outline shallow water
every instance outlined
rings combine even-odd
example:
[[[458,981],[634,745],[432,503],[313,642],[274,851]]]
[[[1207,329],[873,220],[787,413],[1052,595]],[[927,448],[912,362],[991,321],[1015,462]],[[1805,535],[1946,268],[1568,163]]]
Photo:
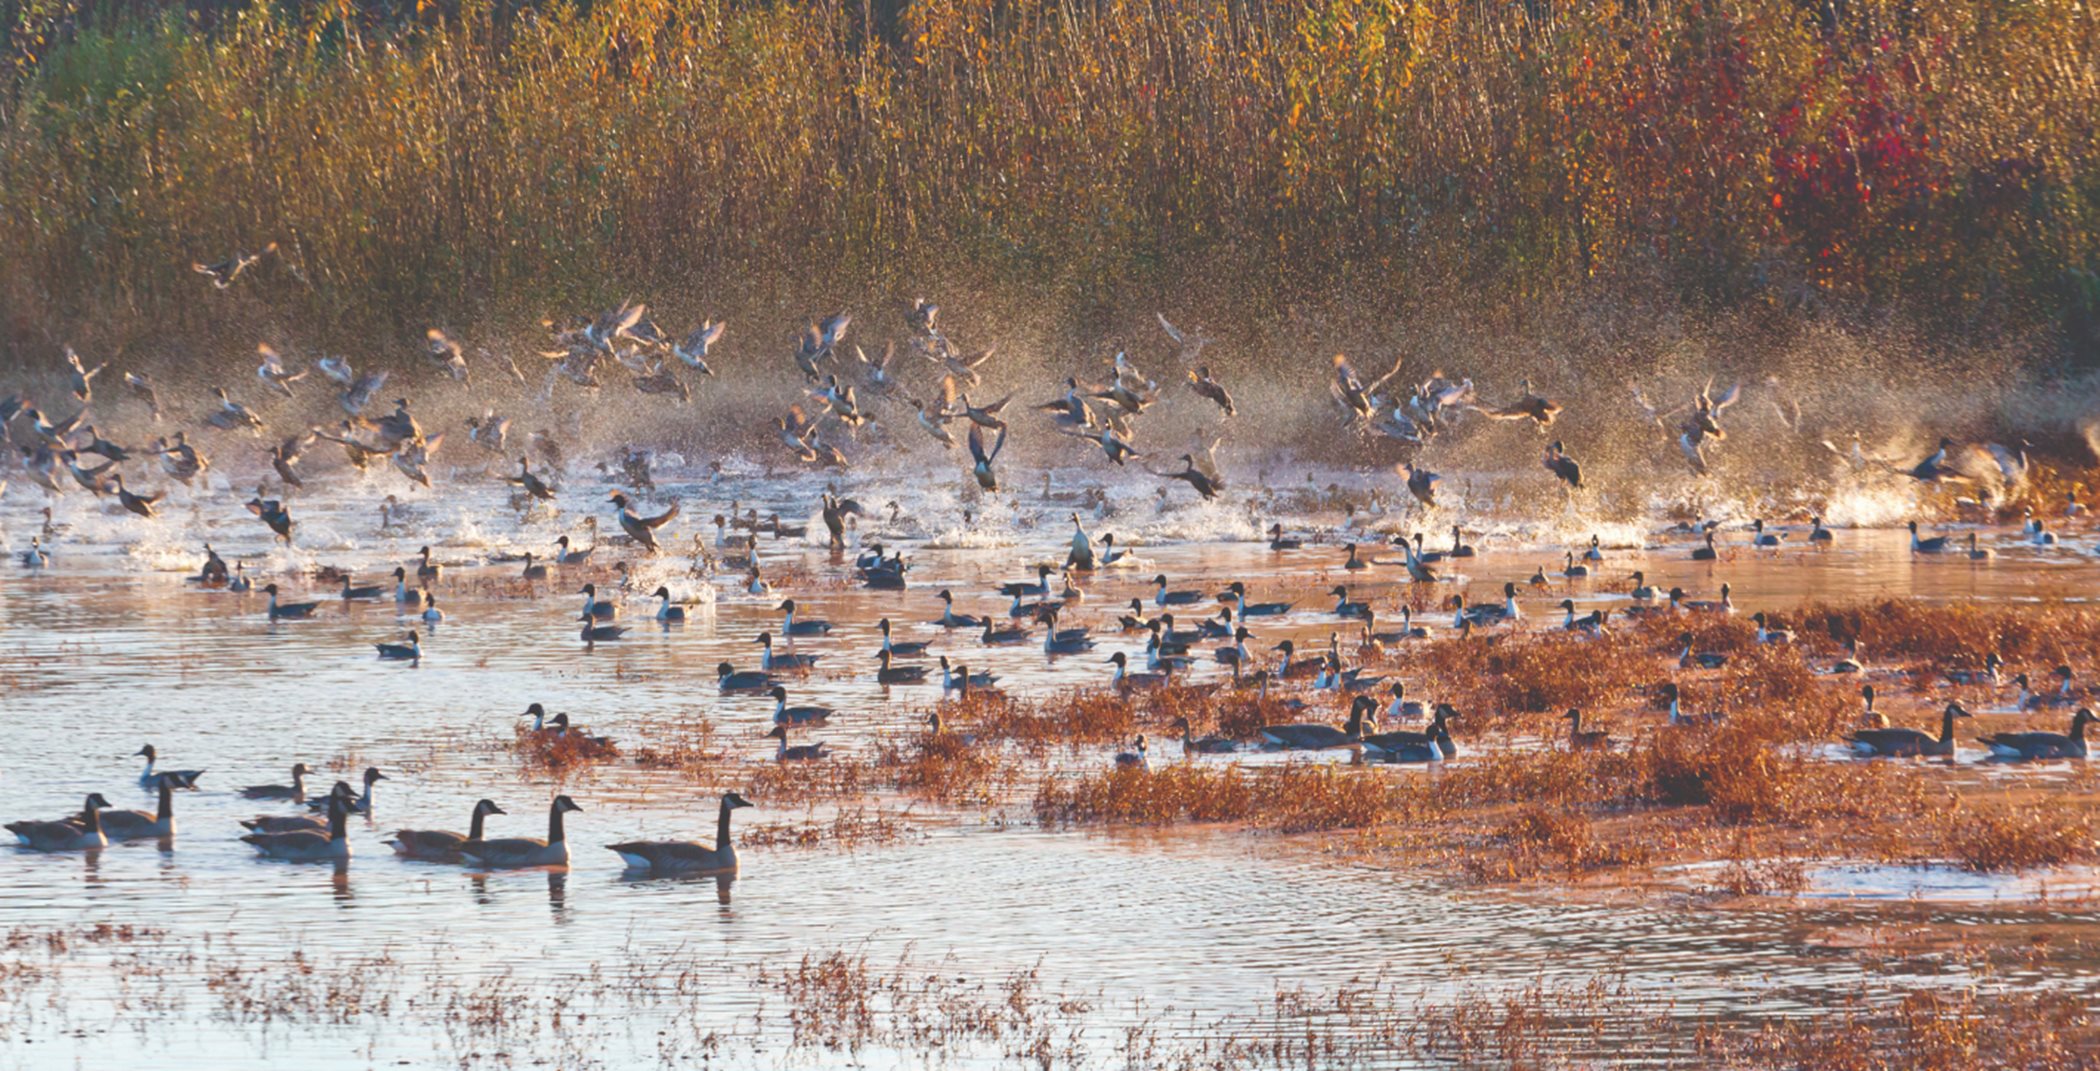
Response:
[[[53,818],[99,790],[120,807],[151,808],[130,755],[150,740],[169,766],[207,769],[200,791],[178,795],[175,845],[127,844],[90,857],[0,851],[0,930],[132,921],[166,929],[170,948],[202,940],[339,958],[379,951],[441,959],[456,977],[562,978],[606,962],[692,957],[723,971],[699,1017],[733,1025],[764,1007],[748,968],[846,948],[884,964],[908,957],[976,978],[1035,968],[1056,986],[1101,994],[1090,1022],[1106,1033],[1133,1019],[1132,998],[1206,1020],[1257,1008],[1279,988],[1387,975],[1425,993],[1623,974],[1632,990],[1621,1015],[1804,1011],[1854,994],[1861,968],[1810,948],[1804,934],[1857,920],[1858,904],[1747,910],[1605,905],[1579,897],[1489,895],[1409,878],[1403,860],[1351,866],[1278,839],[1218,831],[1100,836],[1033,829],[1022,800],[1004,818],[911,805],[912,836],[857,848],[748,848],[736,882],[627,881],[604,843],[641,836],[711,837],[717,786],[630,770],[572,782],[571,872],[486,873],[395,860],[380,840],[397,825],[459,829],[476,797],[503,803],[490,835],[540,835],[553,785],[525,777],[507,745],[527,703],[538,701],[632,747],[668,726],[712,724],[717,745],[759,762],[769,754],[770,699],[718,697],[711,667],[755,664],[757,632],[780,625],[775,598],[743,594],[737,573],[696,576],[680,552],[641,562],[622,610],[630,635],[586,651],[575,635],[580,579],[615,584],[604,560],[533,586],[491,559],[578,536],[605,489],[577,478],[554,514],[521,523],[496,491],[466,487],[419,498],[407,525],[383,532],[373,502],[388,484],[358,482],[295,499],[299,543],[286,551],[222,493],[148,523],[65,497],[49,569],[16,567],[42,503],[17,489],[0,507],[10,558],[0,573],[0,639],[9,726],[0,814]],[[882,734],[910,733],[938,687],[878,687],[872,675],[878,617],[1000,675],[1009,692],[1106,682],[1105,655],[1143,645],[1114,634],[1095,653],[1050,660],[1037,647],[993,648],[928,625],[947,586],[964,612],[1004,614],[990,587],[1064,554],[1072,505],[1026,493],[1002,508],[919,491],[891,522],[865,521],[857,538],[904,547],[916,563],[908,593],[866,592],[811,540],[765,540],[760,556],[805,616],[836,622],[832,635],[795,644],[824,658],[792,699],[838,707],[842,716],[807,736],[861,754]],[[1844,529],[1829,549],[1750,550],[1732,530],[1721,563],[1690,562],[1688,538],[1620,524],[1595,579],[1526,600],[1532,628],[1556,623],[1563,594],[1584,609],[1625,601],[1601,588],[1640,567],[1654,584],[1712,599],[1725,579],[1745,610],[1882,596],[2013,601],[2091,598],[2100,575],[2090,531],[2035,549],[2005,530],[1981,530],[1994,561],[1913,557],[1901,531]],[[1407,577],[1394,565],[1346,572],[1338,545],[1271,553],[1252,503],[1168,511],[1137,498],[1086,523],[1141,544],[1142,568],[1096,573],[1077,618],[1104,623],[1156,573],[1208,593],[1241,578],[1257,599],[1296,599],[1291,615],[1259,621],[1257,650],[1286,637],[1317,647],[1335,626],[1324,590],[1339,582],[1395,611]],[[65,1029],[48,1013],[21,1023],[0,1064],[25,1067],[143,1057],[160,1066],[204,1068],[267,1060],[343,1068],[433,1058],[434,1042],[353,1025],[257,1029],[197,1014],[148,1030],[91,987],[68,998]],[[206,540],[293,599],[330,597],[301,571],[335,564],[374,584],[426,542],[448,570],[438,589],[449,619],[429,631],[418,666],[378,663],[370,645],[412,626],[390,603],[326,604],[316,621],[269,624],[262,597],[199,590],[185,580]],[[355,857],[345,870],[261,862],[235,838],[235,819],[279,809],[235,798],[239,785],[284,781],[292,761],[329,766],[319,783],[381,766],[375,818],[350,820]],[[1987,884],[2004,895],[1944,895],[1866,868],[1818,874],[1810,896],[1915,901],[1908,916],[1978,928],[2032,924],[2020,882]],[[1461,571],[1481,597],[1558,561],[1560,549],[1512,527],[1487,535]],[[679,487],[686,511],[665,542],[682,553],[726,501],[729,484]],[[626,1029],[594,1057],[620,1067],[657,1058],[648,1010],[626,1007]],[[743,505],[802,522],[809,485],[742,481]],[[2100,997],[2100,973],[2056,966],[2003,973],[1999,984],[2066,986]],[[646,593],[662,582],[693,604],[683,628],[655,628]],[[2050,922],[2100,937],[2100,910],[2050,910]],[[740,822],[805,819],[761,800]],[[1338,515],[1282,516],[1295,530],[1341,527]],[[860,1064],[911,1063],[902,1053],[862,1052]]]

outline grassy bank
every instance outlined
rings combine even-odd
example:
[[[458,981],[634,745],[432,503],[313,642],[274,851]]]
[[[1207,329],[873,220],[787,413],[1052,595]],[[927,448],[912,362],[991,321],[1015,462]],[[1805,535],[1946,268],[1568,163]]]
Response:
[[[2099,21],[2066,0],[2007,7],[1984,2],[1481,5],[1443,0],[1166,0],[1068,5],[925,0],[902,7],[726,4],[710,0],[611,0],[533,12],[471,4],[417,17],[336,16],[288,7],[64,17],[64,10],[18,4],[0,145],[0,313],[13,348],[39,357],[65,337],[113,351],[223,330],[299,329],[318,343],[530,319],[635,294],[735,314],[933,292],[1051,325],[1098,324],[1166,297],[1217,329],[1273,324],[1314,300],[1387,315],[1465,302],[1484,289],[1533,300],[1584,292],[1682,308],[1902,311],[1968,329],[2062,329],[2071,354],[2088,345],[2099,300]],[[275,240],[282,252],[233,297],[211,294],[187,264]]]

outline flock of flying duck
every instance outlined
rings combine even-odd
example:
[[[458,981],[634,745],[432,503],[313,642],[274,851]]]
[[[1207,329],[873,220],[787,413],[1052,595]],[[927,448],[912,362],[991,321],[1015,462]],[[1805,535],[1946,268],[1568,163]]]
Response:
[[[1450,705],[1410,700],[1404,685],[1348,666],[1337,629],[1324,652],[1299,659],[1292,639],[1274,645],[1274,666],[1252,649],[1250,623],[1294,613],[1291,602],[1250,602],[1244,583],[1215,594],[1174,588],[1159,574],[1116,622],[1118,633],[1145,636],[1141,670],[1123,650],[1108,657],[1105,686],[1124,692],[1178,683],[1198,662],[1193,647],[1215,641],[1209,658],[1259,694],[1296,684],[1352,696],[1347,724],[1273,724],[1260,732],[1265,746],[1290,749],[1351,748],[1393,762],[1432,762],[1453,756]],[[994,350],[966,352],[942,329],[939,306],[921,299],[906,308],[907,349],[936,380],[932,391],[914,392],[892,342],[875,359],[846,341],[853,318],[841,312],[808,325],[790,351],[803,397],[772,423],[782,448],[795,463],[839,470],[891,399],[909,406],[912,425],[945,450],[959,446],[951,425],[963,421],[972,481],[985,493],[1002,490],[997,463],[1009,439],[1008,396],[983,404],[973,398]],[[312,443],[330,440],[360,472],[382,463],[427,490],[443,434],[427,434],[403,396],[377,417],[366,414],[391,377],[326,356],[299,370],[265,342],[255,372],[263,395],[290,402],[312,371],[338,387],[336,425],[306,424],[262,451],[282,497],[270,496],[266,475],[245,507],[287,545],[297,528],[287,501],[306,480],[299,466]],[[0,400],[0,429],[29,480],[54,497],[73,485],[150,519],[167,492],[142,493],[126,483],[124,464],[154,461],[167,479],[193,487],[213,462],[183,429],[136,448],[112,442],[90,418],[95,380],[107,370],[66,349],[75,413],[60,420],[20,393]],[[637,392],[690,400],[682,372],[707,376],[725,325],[707,319],[679,340],[656,325],[643,305],[628,303],[597,316],[550,323],[542,402],[563,382],[600,391],[599,372],[624,368]],[[1345,357],[1334,357],[1330,390],[1346,427],[1421,451],[1468,416],[1528,422],[1544,436],[1564,409],[1527,382],[1506,405],[1481,401],[1471,380],[1437,375],[1395,387],[1402,365],[1368,382]],[[1136,564],[1108,535],[1097,547],[1077,518],[1065,565],[998,588],[1005,615],[958,613],[948,590],[931,625],[973,637],[981,647],[1037,645],[1051,658],[1092,652],[1105,635],[1059,620],[1085,597],[1074,576]],[[1117,353],[1103,383],[1067,377],[1058,395],[1035,406],[1056,433],[1090,442],[1116,467],[1142,457],[1136,423],[1165,393],[1126,353]],[[787,684],[823,656],[791,649],[831,630],[781,601],[783,652],[762,632],[756,669],[717,666],[722,693],[771,696],[779,761],[822,760],[824,744],[790,744],[790,730],[826,723],[829,708],[790,705]],[[373,769],[360,796],[346,784],[309,800],[299,765],[290,786],[251,786],[242,797],[302,803],[311,814],[257,818],[244,838],[265,856],[288,859],[346,859],[345,815],[370,812]],[[76,817],[6,826],[31,848],[69,851],[173,833],[172,793],[196,787],[197,771],[155,771],[151,747],[142,784],[159,794],[158,812],[116,810],[95,793]],[[547,838],[484,838],[484,819],[505,813],[488,799],[474,807],[469,833],[401,829],[390,842],[399,854],[486,866],[566,865],[563,815],[581,809],[562,795],[551,803]],[[1911,467],[1826,445],[1853,463],[1999,493],[2025,482],[2027,458],[2002,446],[1948,441]],[[470,441],[517,472],[505,477],[520,507],[552,502],[564,458],[552,435],[539,431],[515,454],[508,420],[487,407],[465,423]],[[935,685],[965,697],[993,690],[997,680],[941,653],[935,677],[933,642],[895,639],[885,618],[873,678],[883,686]],[[1741,387],[1716,395],[1711,381],[1680,408],[1659,411],[1635,388],[1634,402],[1699,475]],[[734,870],[728,815],[749,802],[732,792],[721,797],[717,842],[634,842],[610,846],[631,866],[664,871]],[[392,589],[336,575],[342,602],[388,600],[423,626],[445,620],[434,593],[443,573],[428,549],[394,572]],[[1953,725],[1967,710],[1949,703],[1940,736],[1885,725],[1867,688],[1864,725],[1849,741],[1863,753],[1951,756]],[[527,387],[531,380],[512,357],[468,348],[443,329],[429,329],[424,354],[434,371],[470,390],[476,363]],[[1159,316],[1159,328],[1178,349],[1185,386],[1226,420],[1238,413],[1230,392],[1199,357],[1210,341]],[[1360,649],[1380,649],[1431,635],[1404,607],[1394,631],[1338,584],[1329,617],[1356,629]],[[1395,540],[1401,559],[1367,560],[1352,543],[1341,570],[1397,565],[1417,584],[1438,581],[1438,563],[1475,555],[1455,528],[1450,551],[1428,550],[1421,534]],[[276,582],[257,586],[207,545],[200,584],[266,596],[270,622],[311,618],[323,602],[287,600]],[[2089,711],[2080,705],[2068,733],[1994,734],[1983,741],[2006,758],[2082,756]],[[715,519],[717,549],[748,567],[745,591],[768,595],[756,548],[765,524],[734,509]],[[681,505],[646,514],[626,491],[609,495],[620,544],[652,556]],[[1456,635],[1522,622],[1518,583],[1505,583],[1499,602],[1446,601]],[[1211,500],[1226,488],[1208,435],[1158,475]],[[1727,584],[1716,603],[1656,590],[1634,572],[1628,614],[1734,612]],[[575,618],[585,646],[620,641],[619,601],[584,584]],[[200,424],[218,434],[271,435],[258,411],[216,386]],[[869,589],[904,591],[910,562],[876,543],[858,553],[853,572]],[[587,566],[599,544],[584,548],[563,540],[547,560],[523,557],[524,580],[550,580],[550,568]],[[1584,488],[1582,463],[1557,439],[1542,451],[1542,468],[1571,493]],[[1443,477],[1413,461],[1397,467],[1411,496],[1433,507]],[[275,248],[195,269],[224,291]],[[826,493],[820,512],[837,551],[859,504]],[[424,657],[420,630],[376,644],[379,659],[415,663]],[[623,450],[617,477],[638,493],[653,489],[646,453]],[[1912,553],[1989,556],[1988,548],[1920,535],[1912,524]],[[2032,694],[2018,677],[2023,709],[2080,703],[2066,670],[2056,691]],[[1604,555],[1597,540],[1566,555],[1555,579],[1583,578]],[[163,419],[158,386],[143,373],[124,372],[123,385]],[[1187,754],[1234,751],[1242,742],[1194,736],[1186,721],[1178,725]],[[1610,739],[1569,710],[1569,747],[1607,747]],[[1611,611],[1580,614],[1564,599],[1562,629],[1604,631]],[[686,611],[659,585],[654,623],[680,625]],[[1717,529],[1699,527],[1692,560],[1717,559]],[[50,564],[45,531],[19,557],[25,567]],[[1720,715],[1682,713],[1672,687],[1669,724],[1702,724]],[[1308,549],[1277,524],[1269,546],[1280,554]],[[1748,545],[1775,549],[1785,537],[1756,522]],[[580,732],[537,711],[533,733]],[[1143,737],[1117,763],[1141,766],[1150,762]],[[1687,641],[1682,666],[1711,666],[1719,656],[1694,652]],[[2048,545],[2058,534],[2030,519],[2028,537]],[[1834,537],[1818,518],[1806,540],[1825,544]],[[1786,642],[1759,614],[1759,641]],[[1383,720],[1424,725],[1379,731]],[[2065,515],[2084,514],[2074,494]],[[774,536],[793,531],[772,517]]]

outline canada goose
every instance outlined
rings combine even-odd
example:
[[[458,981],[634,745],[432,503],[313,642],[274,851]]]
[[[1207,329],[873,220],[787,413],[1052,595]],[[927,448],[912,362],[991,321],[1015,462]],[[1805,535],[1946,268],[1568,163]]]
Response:
[[[408,661],[420,663],[420,645],[418,632],[411,630],[406,633],[406,643],[374,643],[380,660]]]
[[[1834,535],[1824,524],[1822,516],[1814,516],[1812,520],[1812,530],[1807,538],[1812,543],[1834,543]]]
[[[1846,641],[1847,655],[1832,666],[1830,672],[1834,674],[1853,674],[1862,673],[1865,669],[1858,639],[1854,637]]]
[[[1975,561],[1991,560],[1995,553],[1992,549],[1979,547],[1978,536],[1974,531],[1968,534],[1966,557],[1970,560]]]
[[[1361,706],[1354,707],[1344,727],[1339,729],[1327,724],[1311,723],[1267,725],[1259,730],[1268,746],[1292,750],[1315,750],[1356,745],[1361,741],[1364,715]]]
[[[987,624],[984,619],[970,615],[956,613],[953,606],[954,598],[949,590],[944,589],[937,594],[943,605],[943,613],[932,622],[946,628],[978,628]]]
[[[619,854],[628,869],[661,874],[728,874],[737,872],[738,861],[731,834],[731,811],[754,805],[735,791],[724,793],[720,800],[715,842],[712,846],[692,841],[663,840],[655,841],[632,841],[609,845],[609,850]]]
[[[1890,724],[1888,718],[1876,708],[1876,694],[1873,685],[1865,685],[1861,690],[1863,705],[1858,724],[1862,729],[1887,729]]]
[[[1768,627],[1768,619],[1765,613],[1759,612],[1751,618],[1756,623],[1755,641],[1761,644],[1791,644],[1794,638],[1793,632],[1788,629]]]
[[[718,688],[722,693],[741,693],[762,694],[777,686],[779,682],[768,673],[761,671],[737,671],[728,661],[717,665]]]
[[[248,786],[241,789],[238,794],[244,799],[287,799],[296,802],[305,802],[305,777],[312,771],[301,761],[291,767],[292,785],[277,784]]]
[[[1172,723],[1172,727],[1180,730],[1182,734],[1182,745],[1184,754],[1215,754],[1230,753],[1238,750],[1238,744],[1234,741],[1220,736],[1192,737],[1192,728],[1188,718],[1184,716],[1177,716]]]
[[[1609,733],[1602,730],[1583,730],[1582,725],[1582,713],[1579,708],[1571,708],[1561,717],[1569,722],[1569,732],[1568,741],[1570,750],[1578,751],[1607,749],[1609,745]]]
[[[1587,566],[1577,563],[1574,559],[1572,552],[1564,552],[1564,568],[1562,572],[1562,576],[1573,579],[1586,578],[1591,574]]]
[[[146,761],[139,777],[139,784],[149,789],[155,787],[159,778],[169,778],[178,788],[193,789],[205,770],[156,770],[157,752],[154,746],[149,743],[140,748],[132,757],[143,757]]]
[[[366,815],[372,814],[373,790],[377,781],[391,779],[375,767],[367,767],[362,776],[363,792],[344,803],[344,809],[349,812]],[[309,800],[306,804],[310,811],[322,811],[328,806],[327,797],[319,800]],[[339,795],[332,791],[330,796]]]
[[[164,776],[159,778],[157,790],[157,808],[155,812],[125,809],[104,809],[97,814],[103,832],[110,841],[172,837],[177,832],[172,810],[172,794],[176,784],[171,778]]]
[[[1695,652],[1694,647],[1694,638],[1692,632],[1684,631],[1679,634],[1676,642],[1682,649],[1677,663],[1681,669],[1701,668],[1708,669],[1719,669],[1728,662],[1728,654],[1716,652]]]
[[[929,670],[925,665],[898,666],[893,664],[893,656],[889,650],[878,650],[875,657],[880,664],[877,674],[877,683],[884,685],[912,685],[925,683]]]
[[[796,602],[789,598],[775,607],[785,614],[781,631],[783,636],[808,636],[829,634],[833,627],[830,621],[812,619],[796,620]]]
[[[2074,715],[2068,734],[2035,731],[2000,733],[1980,737],[1978,741],[1989,747],[1994,756],[2001,759],[2028,760],[2088,757],[2088,746],[2085,737],[2086,726],[2096,717],[2090,708],[2080,707]]]
[[[111,805],[100,793],[88,793],[81,814],[76,818],[51,821],[25,820],[7,823],[4,828],[16,835],[21,845],[32,850],[50,852],[99,850],[108,846],[108,839],[103,830],[99,817],[101,810]]]
[[[251,832],[274,833],[297,831],[308,831],[325,833],[327,829],[326,813],[318,815],[312,814],[259,816],[255,818],[241,820],[239,824]],[[355,794],[347,783],[338,780],[328,794],[337,797],[346,804],[355,799]]]
[[[432,861],[455,862],[461,860],[461,847],[467,843],[484,840],[484,821],[488,816],[507,814],[491,800],[483,799],[476,803],[471,813],[469,832],[465,835],[450,831],[401,829],[396,831],[393,838],[385,842],[403,857]]]
[[[588,646],[600,642],[618,641],[628,630],[626,626],[596,624],[592,614],[582,613],[577,619],[581,624],[578,637]]]
[[[1708,529],[1704,535],[1704,542],[1702,546],[1694,548],[1690,556],[1693,561],[1714,561],[1718,559],[1718,552],[1714,542],[1715,538],[1712,530]]]
[[[280,603],[278,586],[273,582],[262,589],[269,597],[267,609],[268,616],[271,621],[284,620],[300,620],[312,618],[318,608],[318,602],[290,603]]]
[[[665,625],[684,624],[686,620],[686,611],[684,607],[672,605],[670,592],[666,586],[660,586],[651,596],[660,600],[660,606],[654,618]]]
[[[768,693],[777,701],[772,719],[776,723],[796,725],[814,725],[826,723],[831,715],[835,713],[833,708],[821,706],[787,706],[788,693],[784,686],[775,686]]]
[[[1117,753],[1114,758],[1114,766],[1119,769],[1132,769],[1149,772],[1150,768],[1147,752],[1147,741],[1142,733],[1135,738],[1133,751]]]
[[[1910,534],[1910,548],[1913,553],[1936,554],[1945,552],[1951,548],[1951,538],[1944,535],[1921,539],[1918,534],[1918,523],[1910,520],[1908,527]]]
[[[550,808],[548,834],[544,840],[533,838],[504,838],[462,842],[459,854],[467,864],[481,867],[507,869],[530,867],[566,867],[570,859],[565,838],[563,815],[582,810],[567,794],[555,796]]]
[[[1129,673],[1127,654],[1118,651],[1104,661],[1116,667],[1110,683],[1113,688],[1124,692],[1160,688],[1172,682],[1169,673]]]
[[[1920,730],[1903,727],[1858,730],[1846,737],[1856,752],[1864,757],[1952,756],[1954,752],[1953,727],[1956,719],[1970,717],[1970,713],[1958,703],[1949,703],[1944,711],[1942,733],[1937,739]]]
[[[1358,545],[1353,542],[1347,545],[1347,557],[1342,566],[1345,570],[1354,571],[1360,571],[1368,568],[1368,563],[1360,557]]]
[[[332,794],[324,800],[327,812],[327,828],[325,833],[308,830],[296,830],[284,832],[252,832],[241,837],[242,841],[251,845],[264,857],[286,861],[343,861],[351,857],[351,847],[346,835],[346,807],[342,796]]]
[[[818,760],[828,757],[825,744],[821,742],[805,745],[789,746],[788,741],[788,726],[784,724],[777,724],[767,733],[765,737],[778,739],[779,743],[776,753],[776,760],[781,762]]]
[[[1303,540],[1284,536],[1282,527],[1280,523],[1274,523],[1270,530],[1269,548],[1273,551],[1281,551],[1302,549],[1304,545]]]
[[[597,589],[595,584],[587,583],[580,588],[578,592],[583,598],[581,612],[598,621],[611,621],[617,618],[619,612],[617,604],[610,600],[601,600],[597,598]]]
[[[1674,683],[1666,682],[1662,687],[1662,696],[1668,700],[1668,712],[1666,724],[1675,727],[1703,727],[1718,724],[1726,720],[1726,713],[1718,711],[1711,711],[1696,713],[1686,713],[1681,708],[1681,695],[1678,686]]]

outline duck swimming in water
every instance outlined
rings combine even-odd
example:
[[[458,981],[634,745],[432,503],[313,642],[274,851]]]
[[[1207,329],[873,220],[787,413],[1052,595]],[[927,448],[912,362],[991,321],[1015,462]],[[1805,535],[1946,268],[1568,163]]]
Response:
[[[166,770],[156,768],[157,754],[155,746],[149,743],[142,746],[133,756],[145,758],[145,765],[138,779],[141,786],[151,789],[162,779],[171,780],[178,788],[193,789],[205,770]]]

